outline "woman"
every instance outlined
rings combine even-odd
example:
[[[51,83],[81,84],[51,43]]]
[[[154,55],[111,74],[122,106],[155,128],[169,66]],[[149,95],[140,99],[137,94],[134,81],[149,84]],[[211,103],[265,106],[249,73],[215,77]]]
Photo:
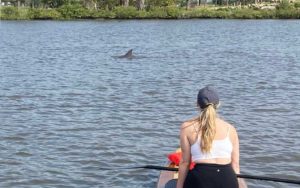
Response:
[[[199,117],[183,123],[180,132],[180,143],[182,152],[182,156],[179,167],[179,177],[177,183],[177,188],[238,188],[238,184],[236,174],[240,174],[239,159],[239,142],[236,130],[232,125],[221,119],[217,115],[216,110],[219,104],[219,98],[215,89],[210,86],[207,86],[199,90],[197,102],[201,111]],[[189,166],[191,161],[196,163],[196,164],[193,170],[189,171]]]

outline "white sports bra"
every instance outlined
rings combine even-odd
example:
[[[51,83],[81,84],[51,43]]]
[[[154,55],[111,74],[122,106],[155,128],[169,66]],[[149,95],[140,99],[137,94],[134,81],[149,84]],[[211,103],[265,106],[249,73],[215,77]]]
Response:
[[[224,158],[231,158],[231,155],[233,147],[229,137],[229,132],[230,128],[228,128],[228,132],[226,138],[224,139],[219,140],[215,140],[213,141],[211,151],[207,153],[203,153],[201,150],[200,143],[201,141],[199,135],[196,142],[192,145],[191,146],[191,154],[193,163],[195,161],[207,159]]]

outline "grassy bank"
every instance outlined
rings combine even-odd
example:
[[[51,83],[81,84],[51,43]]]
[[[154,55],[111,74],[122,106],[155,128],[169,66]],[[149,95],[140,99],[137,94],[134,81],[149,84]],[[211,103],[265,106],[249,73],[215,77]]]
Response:
[[[172,7],[154,7],[146,11],[139,11],[133,7],[118,7],[111,11],[103,10],[87,9],[80,5],[65,5],[55,9],[30,8],[2,7],[0,10],[0,19],[9,20],[33,20],[37,19],[58,20],[83,19],[179,19],[202,18],[236,19],[300,19],[300,10],[297,4],[286,6],[284,5],[278,6],[274,9],[259,9],[255,7],[240,8],[228,7],[202,7],[185,10],[184,8]]]

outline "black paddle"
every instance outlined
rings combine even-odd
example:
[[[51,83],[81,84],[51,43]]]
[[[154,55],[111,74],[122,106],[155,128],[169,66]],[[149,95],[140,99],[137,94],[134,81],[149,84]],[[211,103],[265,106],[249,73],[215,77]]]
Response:
[[[237,177],[240,178],[249,179],[260,180],[269,181],[285,183],[295,184],[300,185],[300,180],[295,180],[279,178],[275,178],[260,176],[247,175],[237,174]],[[128,169],[151,169],[156,170],[173,171],[178,171],[178,168],[167,167],[151,165],[146,165],[144,166],[140,166],[126,167],[122,167],[114,169],[110,168],[100,168],[100,170],[111,170]]]

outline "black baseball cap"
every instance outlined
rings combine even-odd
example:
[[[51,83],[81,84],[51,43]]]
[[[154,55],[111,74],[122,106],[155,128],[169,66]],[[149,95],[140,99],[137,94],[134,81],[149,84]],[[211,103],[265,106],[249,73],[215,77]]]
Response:
[[[219,97],[217,91],[211,86],[207,86],[199,90],[198,95],[197,102],[201,109],[203,109],[207,107],[208,105],[213,104],[215,105],[219,104]]]

